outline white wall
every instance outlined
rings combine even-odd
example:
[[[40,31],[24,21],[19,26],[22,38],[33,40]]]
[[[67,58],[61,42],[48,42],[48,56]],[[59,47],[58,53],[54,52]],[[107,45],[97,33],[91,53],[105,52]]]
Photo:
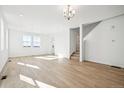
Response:
[[[24,48],[22,45],[22,35],[25,34],[33,34],[38,35],[38,34],[26,32],[14,30],[9,30],[9,56],[12,57],[22,56],[35,55],[45,54],[49,54],[53,53],[52,44],[54,42],[51,42],[51,39],[55,38],[54,39],[55,55],[59,56],[60,57],[64,57],[69,58],[69,37],[70,39],[69,34],[69,30],[67,29],[60,29],[61,31],[57,33],[49,34],[39,34],[41,37],[41,48]]]
[[[83,27],[83,37],[84,37],[94,29],[101,21],[97,22],[91,23],[85,25],[84,23]]]
[[[35,55],[46,54],[50,54],[52,52],[51,37],[50,35],[40,34],[26,32],[14,30],[9,30],[9,56],[11,57],[24,56]],[[22,39],[23,35],[26,35],[24,34],[29,35],[37,35],[41,37],[40,40],[41,38],[41,46],[40,48],[34,47],[23,47]]]
[[[55,42],[55,55],[58,55],[60,58],[63,57],[69,58],[69,37],[70,39],[69,34],[69,30],[62,30],[61,32],[55,33],[54,32]]]
[[[5,21],[1,12],[0,13],[0,72],[1,72],[4,66],[7,61],[8,57],[8,32],[7,25]],[[1,21],[2,19],[2,23]]]
[[[102,21],[99,25],[98,25],[89,33],[85,39],[86,39],[85,46],[85,60],[93,61],[96,62],[105,64],[118,66],[123,67],[124,67],[124,15],[122,16],[116,17],[111,19]],[[112,27],[114,26],[115,28]]]

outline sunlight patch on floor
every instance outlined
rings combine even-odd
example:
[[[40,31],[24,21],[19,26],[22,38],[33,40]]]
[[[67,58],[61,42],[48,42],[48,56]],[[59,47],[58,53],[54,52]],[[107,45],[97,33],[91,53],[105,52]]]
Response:
[[[19,62],[16,64],[22,65],[26,65],[24,63]]]
[[[39,88],[56,88],[56,87],[49,85],[39,81],[35,80],[35,81],[37,84]]]
[[[20,62],[16,63],[19,65],[21,65],[33,68],[37,69],[41,69],[39,67],[35,65],[27,64]]]
[[[27,67],[33,67],[31,68],[41,69],[39,67],[34,65],[26,64]]]
[[[56,56],[48,55],[50,56],[43,56],[33,57],[37,59],[50,60],[54,60],[59,58]]]
[[[21,80],[34,86],[36,86],[33,80],[31,79],[33,78],[30,78],[21,74],[19,75],[20,79]]]
[[[33,79],[24,75],[20,74],[19,76],[21,81],[23,81],[31,85],[41,88],[57,88],[55,87],[50,85],[37,80],[33,80]]]

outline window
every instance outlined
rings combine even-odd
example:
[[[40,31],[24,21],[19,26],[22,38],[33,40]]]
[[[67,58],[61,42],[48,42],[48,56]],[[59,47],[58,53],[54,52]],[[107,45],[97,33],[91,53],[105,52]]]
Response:
[[[8,49],[8,28],[6,31],[6,49]]]
[[[23,47],[40,47],[40,36],[36,36],[28,35],[23,35]]]
[[[40,47],[40,37],[38,36],[33,36],[33,47]]]
[[[0,21],[1,27],[0,31],[1,29],[1,34],[0,32],[1,36],[1,50],[4,50],[4,23],[2,19]]]
[[[32,40],[32,36],[28,35],[23,35],[23,46],[26,47],[31,47]]]

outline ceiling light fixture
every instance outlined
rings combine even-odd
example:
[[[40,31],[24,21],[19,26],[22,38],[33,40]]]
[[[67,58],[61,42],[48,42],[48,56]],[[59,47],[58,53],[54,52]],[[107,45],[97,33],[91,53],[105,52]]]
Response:
[[[64,15],[64,17],[68,19],[69,21],[75,14],[75,10],[69,5],[67,5],[64,9],[63,11]]]
[[[22,14],[18,15],[21,17],[24,15]]]

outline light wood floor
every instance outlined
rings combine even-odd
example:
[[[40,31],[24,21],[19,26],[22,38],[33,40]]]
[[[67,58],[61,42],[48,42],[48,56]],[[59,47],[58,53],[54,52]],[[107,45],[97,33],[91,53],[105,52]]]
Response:
[[[7,65],[7,69],[6,73],[8,77],[0,82],[0,87],[5,88],[27,88],[46,87],[53,88],[51,87],[62,88],[69,88],[69,87],[73,88],[90,87],[90,88],[95,87],[105,87],[103,88],[110,87],[124,87],[124,69],[119,69],[104,65],[90,62],[84,62],[82,63],[76,62],[72,60],[63,59],[59,59],[54,56],[50,56],[46,55],[48,56],[39,56],[29,57],[25,57],[11,58],[12,62],[9,62]]]

